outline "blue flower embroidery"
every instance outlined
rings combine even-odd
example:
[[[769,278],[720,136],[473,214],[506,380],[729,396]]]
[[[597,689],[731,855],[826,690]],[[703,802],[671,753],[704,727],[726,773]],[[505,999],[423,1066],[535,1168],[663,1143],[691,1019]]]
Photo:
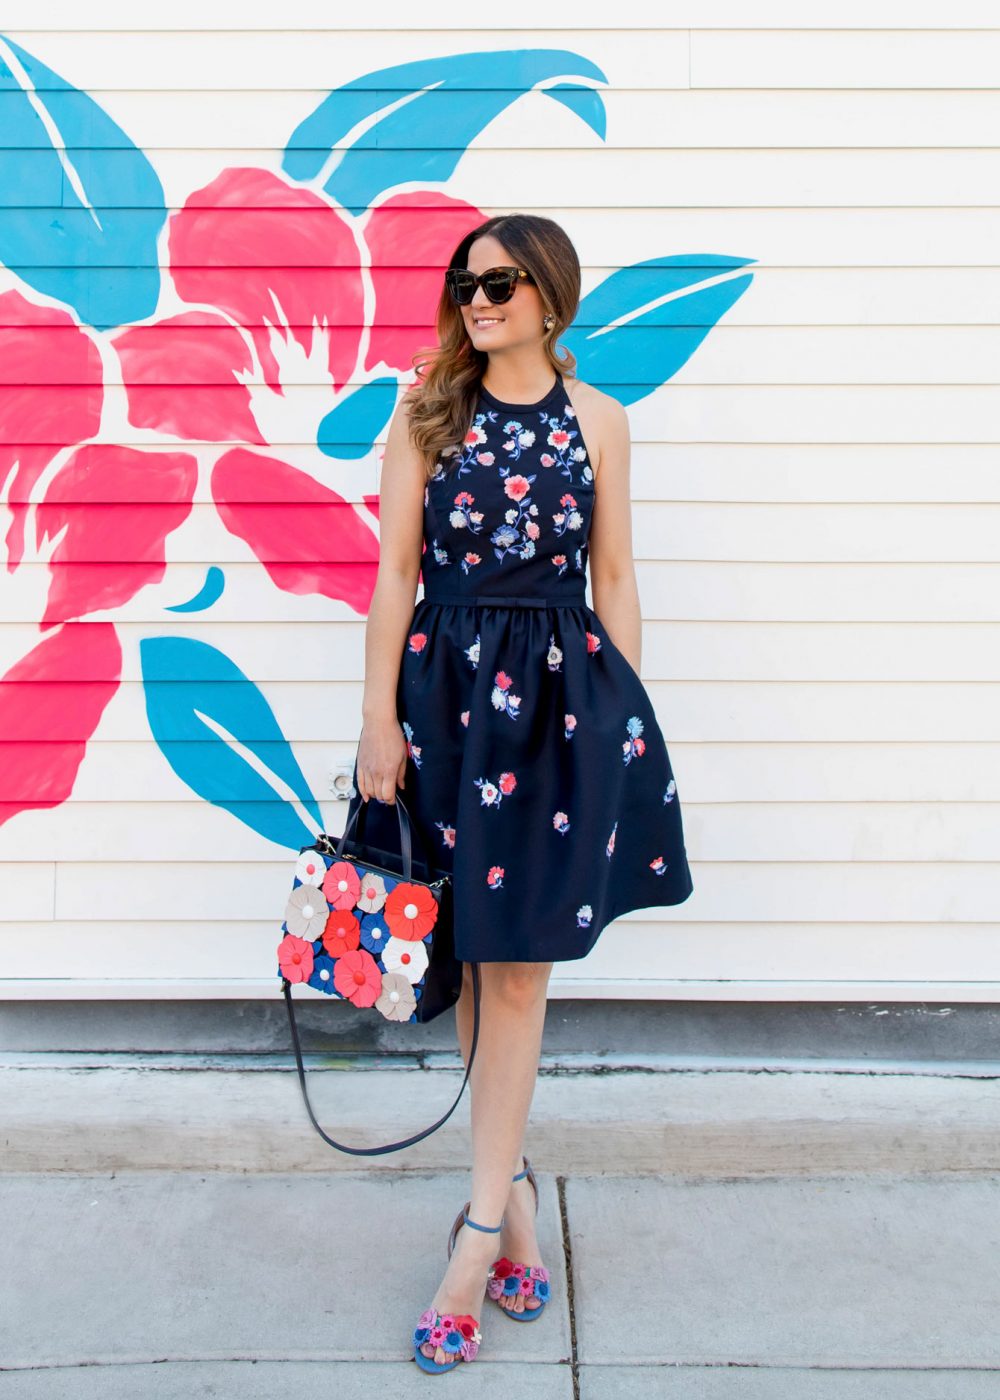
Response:
[[[627,765],[635,757],[641,756],[645,750],[645,741],[640,737],[643,732],[644,726],[642,720],[637,716],[633,716],[628,719],[626,726],[630,738],[623,743],[623,760]]]

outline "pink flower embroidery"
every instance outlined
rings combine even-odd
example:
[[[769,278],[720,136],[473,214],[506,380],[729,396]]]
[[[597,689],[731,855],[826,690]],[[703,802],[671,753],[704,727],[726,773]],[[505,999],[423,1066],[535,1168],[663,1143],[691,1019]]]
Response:
[[[419,653],[423,650],[427,640],[426,634],[421,632],[410,633],[409,642],[409,649],[415,653]]]
[[[512,678],[501,670],[495,674],[494,685],[491,695],[491,702],[494,708],[509,715],[513,719],[518,718],[521,697],[513,694],[508,693],[512,684]]]
[[[502,886],[505,871],[503,867],[499,866],[491,866],[487,873],[486,880],[491,889],[496,889]]]
[[[435,824],[441,833],[444,846],[453,850],[455,843],[455,826],[438,821]]]
[[[530,483],[526,477],[519,475],[507,477],[504,487],[506,495],[514,501],[520,501],[530,491]]]

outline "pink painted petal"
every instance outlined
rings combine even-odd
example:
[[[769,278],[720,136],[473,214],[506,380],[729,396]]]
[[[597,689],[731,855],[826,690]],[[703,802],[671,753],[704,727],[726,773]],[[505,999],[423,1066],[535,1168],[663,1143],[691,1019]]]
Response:
[[[22,811],[58,806],[70,795],[88,742],[120,683],[122,655],[114,625],[107,622],[70,623],[40,642],[0,678],[0,826]]]
[[[64,620],[125,603],[143,586],[161,580],[165,572],[165,537],[188,517],[197,477],[197,459],[186,453],[147,452],[120,446],[89,444],[77,450],[53,479],[37,512],[39,541],[56,536],[65,525],[69,527],[51,555],[52,576],[42,628]]]
[[[354,235],[334,208],[322,197],[259,168],[229,168],[188,198],[184,208],[170,218],[168,246],[173,279],[182,300],[215,306],[250,332],[267,384],[280,391],[279,375],[265,319],[273,326],[288,325],[294,338],[307,354],[313,341],[313,320],[329,326],[327,359],[334,390],[343,386],[355,370],[364,319],[363,290],[359,256]]]
[[[14,573],[23,558],[25,520],[32,488],[49,463],[63,447],[78,443],[99,431],[103,394],[101,357],[97,346],[66,311],[34,305],[14,290],[0,296],[0,492],[17,464],[6,499],[13,517],[5,540],[8,572]]]
[[[250,546],[277,587],[297,595],[318,594],[346,602],[362,615],[367,613],[374,587],[379,553],[378,539],[351,504],[311,476],[279,460],[241,449],[233,449],[220,457],[212,473],[211,487],[220,518],[228,529]]]
[[[438,344],[436,320],[444,273],[456,244],[473,228],[483,222],[485,216],[471,205],[434,191],[412,191],[390,198],[371,211],[362,227],[371,257],[371,272],[375,293],[375,307],[370,340],[364,367],[366,371],[382,363],[405,374],[413,369],[413,354],[420,348]]]
[[[128,398],[128,421],[134,426],[168,433],[188,441],[264,443],[252,414],[250,392],[234,373],[253,369],[251,346],[231,323],[221,317],[192,311],[152,324],[132,328],[112,339],[119,356]]]

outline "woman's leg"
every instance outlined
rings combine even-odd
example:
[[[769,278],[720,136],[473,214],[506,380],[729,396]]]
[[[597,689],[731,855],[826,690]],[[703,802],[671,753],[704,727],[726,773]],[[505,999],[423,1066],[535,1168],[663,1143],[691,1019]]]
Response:
[[[528,1265],[542,1265],[536,1230],[535,1197],[531,1184],[525,1176],[515,1183],[510,1182],[510,1177],[522,1170],[523,1135],[517,1147],[508,1182],[509,1197],[504,1209],[505,1225],[501,1235],[493,1236],[494,1244],[493,1259],[502,1255]],[[468,1064],[472,1041],[474,1017],[474,991],[470,964],[463,964],[463,984],[461,996],[456,1006],[456,1023],[460,1050],[464,1064]],[[540,1306],[540,1299],[517,1294],[499,1298],[500,1305],[515,1311],[533,1310]],[[537,1075],[545,1008],[543,1003],[533,1059],[532,1092]],[[513,965],[525,968],[536,968],[544,979],[546,990],[553,963]],[[482,1046],[483,1020],[481,1004],[480,1042],[476,1057],[477,1065]],[[473,1083],[472,1104],[475,1115],[475,1087]],[[495,965],[482,964],[481,972]],[[525,1112],[525,1124],[530,1103],[530,1097]],[[476,1218],[470,1205],[470,1213]],[[475,1067],[471,1079],[475,1078]]]
[[[480,1031],[475,1060],[470,1074],[473,1163],[469,1216],[483,1225],[496,1225],[512,1204],[519,1187],[531,1185],[525,1181],[512,1188],[511,1177],[521,1168],[520,1151],[537,1074],[552,963],[481,963]],[[501,1242],[513,1236],[488,1233],[463,1226],[458,1232],[454,1251],[431,1306],[441,1313],[468,1313],[480,1318],[489,1266],[504,1249]],[[456,1009],[461,1050],[466,1063],[471,1040],[472,986],[470,968],[466,965],[462,996]],[[451,1360],[450,1354],[425,1343],[423,1351],[441,1364]],[[530,1263],[527,1254],[516,1256]]]

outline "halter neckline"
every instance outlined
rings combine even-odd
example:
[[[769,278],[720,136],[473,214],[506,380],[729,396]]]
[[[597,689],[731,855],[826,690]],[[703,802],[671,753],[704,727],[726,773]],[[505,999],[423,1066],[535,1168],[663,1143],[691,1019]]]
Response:
[[[539,400],[533,403],[513,403],[501,400],[491,393],[484,385],[480,382],[480,393],[487,403],[493,407],[505,412],[524,412],[539,411],[558,395],[562,388],[562,377],[560,372],[556,370],[554,383],[547,393]]]

